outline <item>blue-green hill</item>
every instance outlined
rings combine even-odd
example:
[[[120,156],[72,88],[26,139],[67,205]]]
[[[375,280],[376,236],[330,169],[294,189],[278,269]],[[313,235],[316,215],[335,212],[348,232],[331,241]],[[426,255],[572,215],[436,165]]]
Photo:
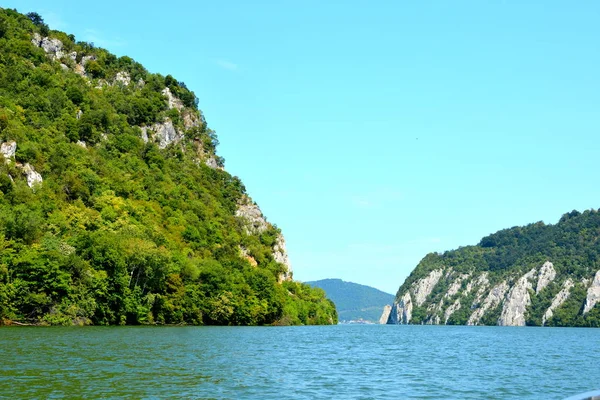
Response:
[[[335,303],[338,311],[338,316],[340,321],[344,321],[357,320],[361,319],[374,322],[378,322],[384,306],[393,303],[394,296],[369,286],[344,281],[340,279],[325,279],[316,281],[306,282],[309,285],[323,289],[326,293],[327,297]]]

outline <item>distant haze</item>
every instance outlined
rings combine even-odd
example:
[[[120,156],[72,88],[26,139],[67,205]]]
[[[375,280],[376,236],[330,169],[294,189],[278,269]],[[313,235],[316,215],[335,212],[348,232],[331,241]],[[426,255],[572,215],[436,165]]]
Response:
[[[360,319],[374,322],[378,322],[383,310],[384,306],[393,302],[394,296],[369,286],[344,281],[340,279],[325,279],[317,281],[305,282],[309,285],[323,289],[327,295],[336,305],[340,322]]]

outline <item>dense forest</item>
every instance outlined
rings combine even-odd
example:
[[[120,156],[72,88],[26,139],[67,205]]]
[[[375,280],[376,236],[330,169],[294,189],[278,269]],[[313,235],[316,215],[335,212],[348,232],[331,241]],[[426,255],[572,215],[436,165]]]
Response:
[[[509,288],[529,271],[535,269],[535,275],[529,280],[532,284],[521,281],[528,288],[523,297],[530,298],[524,318],[526,325],[567,326],[600,326],[600,305],[596,302],[599,291],[597,279],[600,268],[600,212],[595,209],[582,212],[574,211],[564,214],[556,224],[535,223],[524,226],[502,230],[485,237],[476,246],[468,246],[442,253],[432,253],[425,256],[398,290],[397,299],[416,288],[421,281],[434,271],[443,269],[445,274],[431,290],[423,304],[413,306],[411,323],[417,324],[430,322],[437,312],[442,324],[444,312],[455,302],[465,305],[451,314],[445,324],[466,324],[473,313],[481,304],[485,296],[478,295],[476,290],[464,290],[470,285],[477,286],[476,277],[485,274],[488,290],[501,282],[505,282]],[[478,324],[495,325],[511,292],[506,290],[506,296],[483,316]],[[535,287],[535,278],[547,261],[552,263],[552,277],[543,290]],[[453,282],[458,282],[457,290],[448,290]],[[546,312],[555,300],[551,314]],[[586,310],[586,302],[590,303]]]
[[[231,325],[288,324],[329,324],[337,322],[336,309],[321,290],[293,281],[281,256],[281,231],[266,220],[248,196],[242,182],[223,169],[224,160],[215,154],[218,140],[198,109],[196,94],[175,78],[150,72],[129,57],[118,57],[90,43],[76,41],[74,36],[50,29],[40,15],[0,8],[0,323],[65,324],[208,324]]]

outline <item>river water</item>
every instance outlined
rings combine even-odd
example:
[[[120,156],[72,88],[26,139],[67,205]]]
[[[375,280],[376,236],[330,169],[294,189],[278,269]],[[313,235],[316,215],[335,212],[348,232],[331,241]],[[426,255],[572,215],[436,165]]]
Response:
[[[600,329],[419,326],[340,325],[319,327],[98,327],[76,328],[0,328],[0,398],[95,398],[99,397],[253,399],[350,399],[453,398],[460,399],[505,398],[558,399],[578,393],[600,388]]]

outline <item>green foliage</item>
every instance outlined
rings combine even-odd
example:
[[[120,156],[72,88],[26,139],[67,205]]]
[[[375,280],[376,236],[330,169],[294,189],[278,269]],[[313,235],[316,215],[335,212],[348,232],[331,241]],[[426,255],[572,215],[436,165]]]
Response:
[[[49,30],[36,12],[25,16],[11,10],[0,9],[0,141],[15,140],[18,145],[13,163],[0,160],[0,322],[13,320],[57,325],[86,324],[205,324],[238,325],[337,323],[335,307],[320,291],[295,282],[277,282],[286,267],[273,261],[273,250],[279,230],[271,224],[263,234],[249,234],[234,213],[246,189],[238,178],[198,162],[199,153],[213,156],[218,142],[198,111],[196,95],[172,77],[152,74],[127,56],[119,58],[89,43],[75,42],[74,36]],[[76,63],[85,55],[96,57],[85,65],[88,77],[75,74],[73,59],[52,60],[30,41],[35,32],[62,40],[65,50],[77,52]],[[161,150],[154,142],[143,143],[140,127],[161,122],[168,117],[186,140]],[[187,130],[178,111],[169,109],[162,92],[166,86],[188,107],[184,111],[203,123]],[[43,184],[32,191],[16,163],[30,163],[43,177]],[[129,85],[113,84],[118,71],[129,72],[133,82]],[[240,246],[246,246],[258,263],[253,266],[241,254]],[[71,68],[63,70],[61,62]]]
[[[544,262],[550,260],[557,272],[555,280],[540,292],[530,291],[531,304],[527,309],[526,324],[538,326],[542,324],[542,318],[564,281],[569,277],[574,283],[591,278],[600,268],[600,212],[596,210],[587,210],[583,212],[573,211],[564,215],[556,225],[547,225],[541,222],[502,230],[483,238],[478,245],[464,247],[443,253],[432,253],[425,256],[399,289],[397,296],[404,294],[414,282],[426,276],[435,269],[451,267],[458,274],[470,274],[474,276],[482,272],[487,272],[491,287],[502,281],[510,281],[534,268],[540,268]],[[597,307],[583,315],[582,309],[587,289],[580,284],[576,284],[567,300],[554,312],[554,316],[545,324],[555,326],[600,326],[600,312]],[[473,293],[448,299],[442,297],[447,290],[447,281],[442,278],[426,300],[425,305],[444,302],[444,307],[448,307],[456,299],[460,299],[461,308],[450,317],[447,324],[465,324],[472,312]],[[493,310],[488,310],[480,322],[482,324],[495,325],[502,309],[498,308]],[[411,322],[416,323],[424,322],[428,316],[426,311],[416,307]]]

